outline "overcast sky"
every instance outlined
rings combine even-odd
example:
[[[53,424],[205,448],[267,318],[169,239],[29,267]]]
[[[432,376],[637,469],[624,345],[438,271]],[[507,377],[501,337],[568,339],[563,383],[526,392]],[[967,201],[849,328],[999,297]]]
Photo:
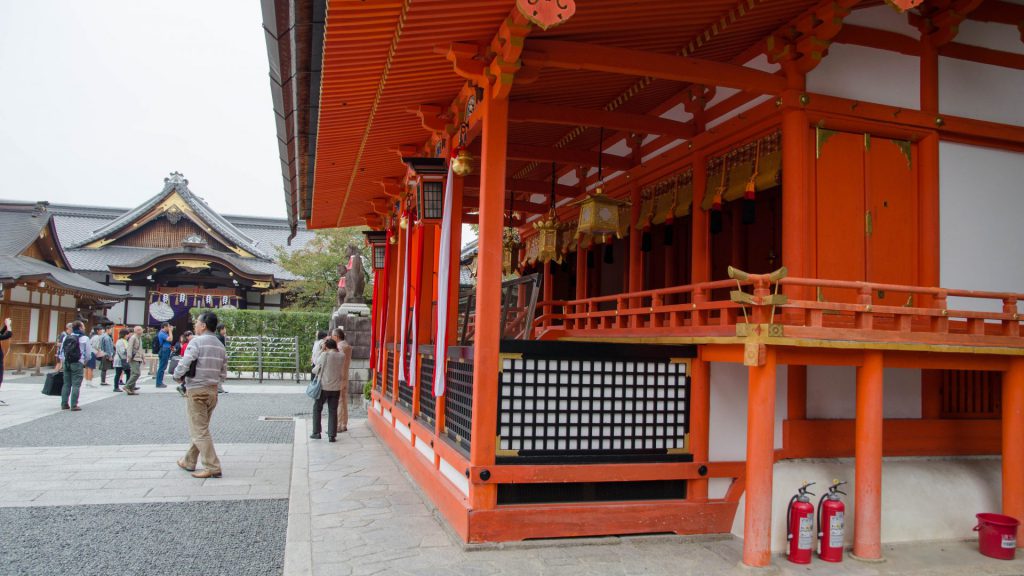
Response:
[[[189,179],[189,187],[220,213],[286,217],[277,148],[260,3],[254,0],[56,0],[40,1],[0,0],[0,198],[123,207],[133,207],[159,191],[168,172],[179,170]]]

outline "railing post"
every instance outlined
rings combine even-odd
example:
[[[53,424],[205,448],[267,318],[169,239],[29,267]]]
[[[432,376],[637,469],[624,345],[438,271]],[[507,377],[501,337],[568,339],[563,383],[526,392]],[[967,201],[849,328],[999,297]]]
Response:
[[[293,341],[295,364],[295,380],[297,384],[300,380],[301,376],[300,365],[300,357],[298,336],[294,336]]]
[[[705,288],[697,286],[693,290],[691,298],[692,305],[691,320],[691,326],[696,327],[705,325],[704,316],[704,311],[699,308],[705,303],[707,298]]]
[[[856,312],[856,329],[867,330],[872,328],[872,299],[870,287],[865,286],[858,289],[858,304],[864,306],[863,311]]]
[[[1009,316],[1002,321],[1003,336],[1016,337],[1020,336],[1020,326],[1019,315],[1017,307],[1017,299],[1014,297],[1003,298],[1003,313]]]
[[[258,335],[257,340],[257,355],[258,377],[258,381],[262,383],[263,379],[263,337]]]
[[[932,317],[931,323],[932,331],[940,333],[948,333],[947,300],[947,292],[943,290],[936,295],[933,301],[933,307],[937,309],[941,310],[941,316],[936,317]]]

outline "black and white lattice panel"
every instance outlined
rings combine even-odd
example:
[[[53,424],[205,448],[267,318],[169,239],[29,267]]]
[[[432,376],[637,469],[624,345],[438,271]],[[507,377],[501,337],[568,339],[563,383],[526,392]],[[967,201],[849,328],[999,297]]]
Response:
[[[499,453],[507,455],[550,454],[678,453],[687,450],[688,379],[686,362],[657,362],[624,360],[504,358],[499,405]]]

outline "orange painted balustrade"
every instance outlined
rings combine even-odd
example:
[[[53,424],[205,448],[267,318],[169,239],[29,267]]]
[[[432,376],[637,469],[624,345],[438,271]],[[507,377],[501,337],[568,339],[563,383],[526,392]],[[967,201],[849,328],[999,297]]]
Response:
[[[837,294],[836,301],[791,299],[776,306],[765,305],[772,323],[783,325],[782,337],[789,338],[853,341],[867,343],[912,343],[937,346],[1024,347],[1017,304],[1024,294],[965,290],[808,278],[783,278],[774,288],[803,287],[807,292]],[[723,280],[567,301],[548,301],[537,303],[541,313],[534,321],[534,337],[542,339],[577,338],[654,337],[671,338],[736,337],[738,324],[749,323],[755,306],[745,307],[729,298],[729,291],[749,290],[750,281]],[[946,306],[952,297],[977,300],[977,309],[954,309]],[[899,306],[875,304],[878,294],[898,294],[907,305]],[[986,303],[996,302],[1001,312],[984,311]]]

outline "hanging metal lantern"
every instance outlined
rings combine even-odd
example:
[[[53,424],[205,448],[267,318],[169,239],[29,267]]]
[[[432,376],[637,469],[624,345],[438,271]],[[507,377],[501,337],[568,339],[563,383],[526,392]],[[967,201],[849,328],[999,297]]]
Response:
[[[447,175],[447,168],[444,158],[406,157],[402,159],[414,173],[418,183],[416,187],[416,200],[417,214],[420,220],[428,222],[439,222],[443,217],[445,185],[445,179]]]
[[[604,241],[613,234],[619,236],[625,228],[620,223],[620,207],[630,205],[629,201],[615,199],[605,195],[602,175],[603,143],[603,127],[600,134],[598,153],[598,181],[593,194],[572,204],[581,206],[576,236],[578,239],[582,236],[589,235]]]
[[[454,173],[461,177],[469,175],[472,170],[472,157],[466,149],[466,142],[468,130],[468,124],[464,121],[460,126],[459,142],[455,149],[457,152],[451,160],[451,168]]]
[[[383,269],[384,265],[386,245],[386,231],[366,231],[362,233],[366,236],[367,244],[371,247],[372,263],[374,269]]]
[[[580,207],[580,214],[576,237],[589,235],[604,241],[613,234],[621,238],[624,230],[621,223],[622,217],[622,207],[631,205],[628,201],[611,198],[603,193],[603,185],[599,182],[595,192],[586,198],[576,202]]]
[[[522,243],[517,224],[521,217],[514,209],[514,193],[509,192],[509,206],[505,216],[507,225],[503,230],[503,267],[504,275],[510,275],[515,272],[518,266],[520,248]]]
[[[555,194],[556,178],[556,164],[552,162],[550,202],[550,209],[547,218],[533,224],[538,233],[538,250],[537,259],[541,264],[553,261],[560,264],[562,260],[560,233],[565,226],[557,219]]]

